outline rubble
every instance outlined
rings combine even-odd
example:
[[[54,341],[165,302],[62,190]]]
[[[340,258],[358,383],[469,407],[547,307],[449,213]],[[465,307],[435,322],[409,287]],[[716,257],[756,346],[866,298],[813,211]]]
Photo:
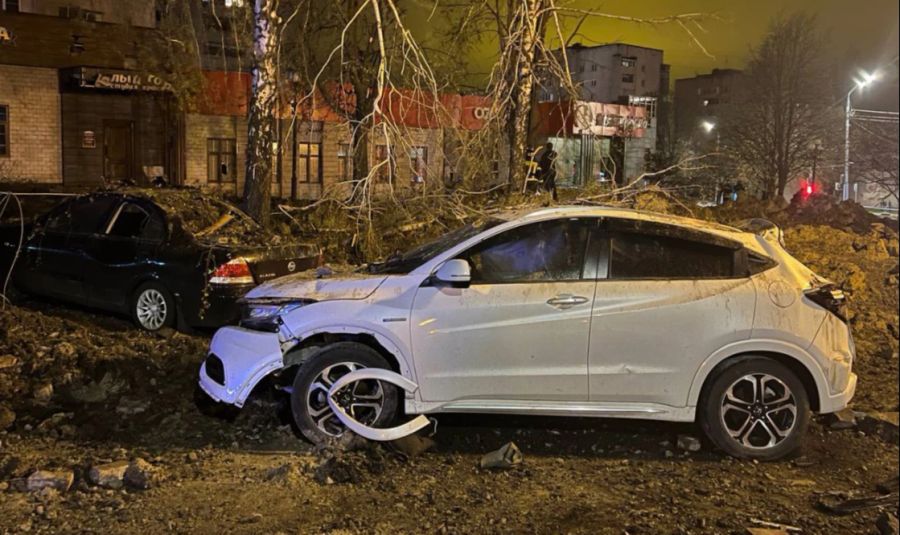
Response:
[[[18,363],[18,358],[12,355],[2,355],[0,358],[0,370],[3,370],[7,369],[12,368]]]
[[[74,473],[71,471],[59,471],[37,470],[29,475],[26,481],[26,490],[34,492],[49,488],[63,492],[68,491],[74,481]]]
[[[483,456],[479,464],[481,468],[494,469],[506,469],[511,468],[522,463],[524,459],[523,455],[517,446],[512,441],[504,445],[500,448]]]
[[[124,485],[123,481],[125,472],[129,465],[128,461],[119,461],[108,463],[91,467],[88,473],[88,480],[93,484],[104,488],[115,489],[121,489]]]
[[[12,426],[16,419],[16,413],[12,410],[4,405],[0,405],[0,431],[6,430]]]
[[[692,436],[686,435],[679,435],[677,438],[677,447],[684,451],[693,452],[697,452],[701,450],[701,441],[697,438]]]
[[[900,534],[900,522],[899,524],[897,514],[884,511],[879,516],[876,521],[876,527],[880,535],[896,535]]]
[[[126,487],[136,490],[145,490],[150,489],[154,481],[154,476],[157,469],[144,459],[137,457],[128,464],[123,476],[123,481]]]
[[[898,428],[898,413],[894,412],[888,413],[873,412],[869,413],[859,413],[857,420],[857,426],[859,430],[869,435],[874,435],[879,437],[886,442],[896,444],[900,439],[900,428]]]
[[[829,427],[834,430],[838,430],[851,429],[857,426],[856,416],[853,410],[849,408],[846,408],[830,415],[831,422]]]

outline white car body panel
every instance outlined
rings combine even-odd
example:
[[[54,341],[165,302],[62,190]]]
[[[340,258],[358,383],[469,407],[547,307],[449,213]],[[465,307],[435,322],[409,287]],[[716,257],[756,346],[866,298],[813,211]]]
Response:
[[[707,356],[726,345],[749,338],[752,332],[756,293],[753,283],[746,279],[714,280],[603,280],[598,283],[591,327],[591,348],[589,360],[590,401],[656,403],[674,407],[686,406],[691,383],[697,369]]]
[[[588,397],[587,373],[587,357],[590,326],[591,301],[594,295],[595,281],[509,284],[475,284],[465,289],[429,286],[418,288],[412,312],[411,340],[418,379],[424,402],[445,402],[475,398],[501,400],[587,401]],[[550,305],[546,301],[563,294],[585,297],[583,303],[562,309]]]
[[[241,406],[260,378],[284,366],[284,355],[309,338],[323,333],[369,335],[397,360],[400,375],[419,386],[404,399],[407,413],[480,412],[619,417],[682,421],[692,421],[704,382],[719,363],[738,354],[775,353],[798,361],[811,373],[820,402],[820,412],[833,412],[846,406],[856,389],[856,376],[850,371],[854,355],[849,330],[843,322],[802,296],[816,276],[772,241],[737,229],[686,219],[611,208],[575,207],[540,210],[500,224],[439,254],[407,274],[312,280],[293,275],[258,286],[247,298],[315,300],[283,315],[280,333],[264,333],[231,327],[218,330],[209,349],[225,360],[225,386],[214,383],[201,366],[200,385],[216,400]],[[684,227],[739,242],[751,251],[774,259],[780,265],[751,277],[739,279],[673,281],[590,280],[565,283],[474,285],[464,289],[423,284],[445,262],[485,239],[515,227],[537,221],[572,217],[601,217],[650,221]],[[547,300],[561,293],[590,297],[586,303],[562,311],[547,304]]]

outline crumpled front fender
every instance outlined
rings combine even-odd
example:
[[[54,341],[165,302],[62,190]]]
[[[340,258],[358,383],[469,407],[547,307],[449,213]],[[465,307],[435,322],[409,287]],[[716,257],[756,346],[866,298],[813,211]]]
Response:
[[[206,371],[205,361],[201,367],[199,384],[205,392],[218,401],[242,407],[252,390],[264,377],[283,367],[283,358],[280,342],[277,334],[254,331],[237,327],[223,327],[216,332],[210,344],[210,352],[223,360],[225,374],[223,386],[210,378]]]

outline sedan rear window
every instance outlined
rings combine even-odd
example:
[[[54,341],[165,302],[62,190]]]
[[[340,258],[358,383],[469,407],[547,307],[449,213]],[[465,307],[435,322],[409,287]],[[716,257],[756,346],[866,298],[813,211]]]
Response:
[[[726,278],[734,276],[735,251],[728,248],[678,238],[630,233],[614,233],[611,242],[610,279],[687,279]]]

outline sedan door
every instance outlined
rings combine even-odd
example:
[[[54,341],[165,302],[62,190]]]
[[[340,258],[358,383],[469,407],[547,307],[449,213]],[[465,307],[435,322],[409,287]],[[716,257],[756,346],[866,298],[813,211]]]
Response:
[[[612,220],[605,241],[600,270],[602,276],[597,288],[593,310],[589,364],[591,400],[597,402],[646,403],[677,407],[685,406],[691,384],[702,362],[714,352],[727,344],[747,339],[751,332],[755,307],[755,289],[746,272],[740,245],[734,242],[668,225]]]
[[[416,293],[412,310],[411,341],[417,375],[424,402],[444,402],[466,399],[474,407],[512,407],[511,401],[587,401],[587,362],[590,315],[595,286],[596,256],[588,251],[589,235],[596,226],[596,220],[561,219],[528,224],[507,230],[482,242],[459,256],[469,262],[472,271],[471,284],[465,288],[455,288],[427,281]]]
[[[128,305],[135,282],[153,272],[152,257],[164,239],[165,227],[162,213],[151,204],[127,199],[117,207],[114,215],[103,232],[96,234],[85,240],[82,253],[88,269],[85,278],[85,285],[92,304],[104,308],[123,309]]]
[[[61,204],[39,222],[33,235],[25,245],[21,264],[16,268],[19,283],[32,292],[77,302],[85,302],[84,282],[85,268],[80,252],[80,245],[84,236],[96,232],[108,219],[115,201],[107,196],[82,196]]]

